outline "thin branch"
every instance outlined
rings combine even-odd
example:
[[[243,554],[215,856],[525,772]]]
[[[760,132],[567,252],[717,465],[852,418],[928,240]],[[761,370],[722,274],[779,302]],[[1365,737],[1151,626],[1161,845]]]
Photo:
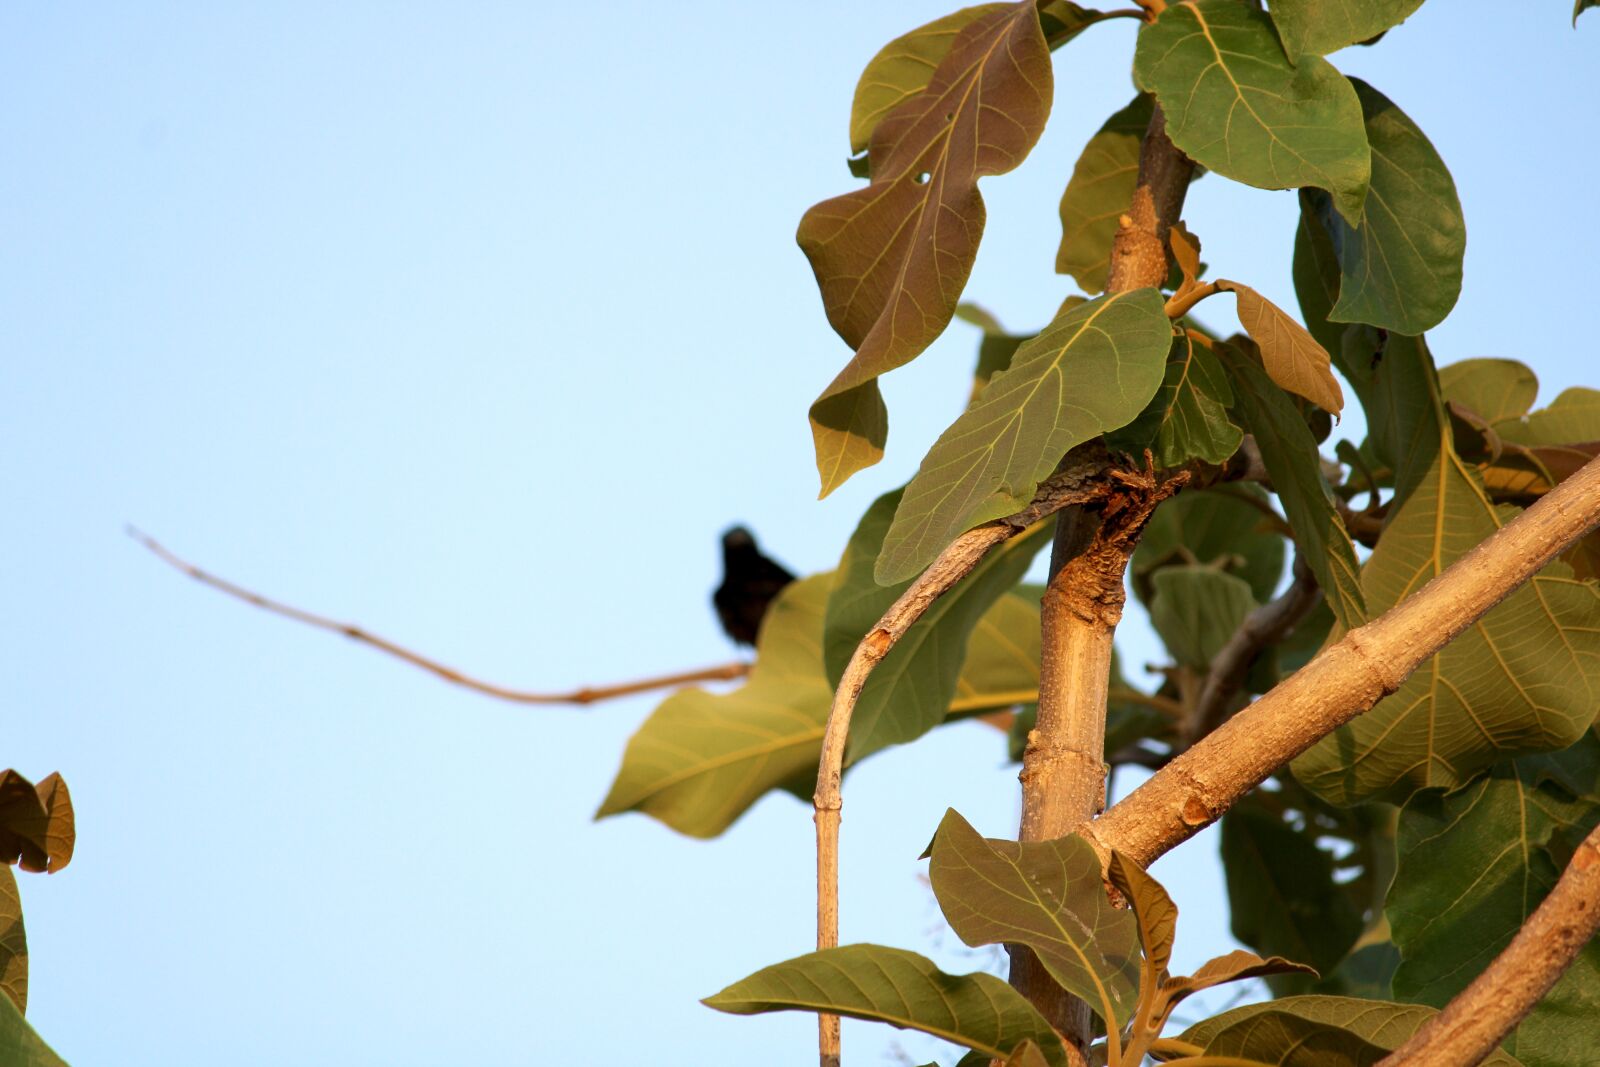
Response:
[[[1294,561],[1292,582],[1280,597],[1251,611],[1211,662],[1191,717],[1185,724],[1185,745],[1191,744],[1215,730],[1227,719],[1231,704],[1243,685],[1252,662],[1263,649],[1280,641],[1319,601],[1321,592],[1314,575],[1298,552]]]
[[[1474,981],[1412,1035],[1408,1041],[1378,1063],[1377,1067],[1466,1067],[1481,1063],[1536,1005],[1565,972],[1600,927],[1600,830],[1598,826],[1578,847],[1558,883],[1499,956]]]
[[[1237,800],[1294,757],[1395,690],[1422,664],[1600,522],[1600,462],[1598,458],[1585,466],[1378,619],[1351,631],[1274,689],[1186,751],[1100,817],[1076,827],[1107,859],[1113,847],[1144,866],[1221,817]]]
[[[737,662],[612,685],[582,688],[564,693],[545,693],[513,689],[479,680],[350,623],[337,621],[269,598],[210,573],[186,561],[143,532],[131,526],[127,530],[129,535],[167,564],[204,585],[263,610],[324,631],[339,634],[415,666],[453,684],[506,701],[521,704],[560,705],[582,705],[660,689],[678,687],[699,682],[734,680],[747,676],[751,665]]]

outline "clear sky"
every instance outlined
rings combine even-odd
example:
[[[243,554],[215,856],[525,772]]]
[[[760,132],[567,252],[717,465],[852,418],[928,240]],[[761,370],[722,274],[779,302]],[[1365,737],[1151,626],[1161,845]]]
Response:
[[[457,690],[364,650],[219,598],[163,568],[120,533],[131,520],[221,574],[372,628],[504,683],[560,689],[717,662],[732,654],[708,610],[721,528],[745,520],[791,568],[828,569],[867,502],[904,479],[963,401],[976,337],[959,323],[915,365],[888,378],[889,458],[819,505],[804,409],[849,353],[828,328],[793,230],[807,204],[847,189],[847,115],[856,73],[882,42],[948,9],[925,0],[753,3],[7,4],[0,8],[0,406],[0,688],[5,766],[68,777],[78,807],[78,858],[59,876],[21,876],[34,975],[29,1017],[72,1063],[83,1065],[810,1064],[811,1016],[721,1017],[695,1002],[761,965],[806,951],[813,933],[810,812],[790,797],[768,798],[718,842],[691,842],[640,816],[589,822],[649,697],[582,710],[517,708]],[[1596,381],[1592,306],[1600,14],[1569,28],[1570,1],[1435,0],[1380,45],[1335,57],[1391,96],[1430,134],[1458,180],[1470,232],[1462,305],[1432,337],[1441,361],[1495,354],[1529,361],[1546,389]],[[865,763],[845,786],[843,936],[925,950],[958,971],[988,964],[941,928],[915,859],[948,804],[996,837],[1014,831],[1017,787],[997,733],[966,724]],[[1023,170],[984,182],[990,228],[968,293],[1017,329],[1042,325],[1069,286],[1052,272],[1060,190],[1087,135],[1128,97],[1133,24],[1115,21],[1058,52],[1055,116]],[[1295,199],[1207,178],[1194,185],[1187,216],[1213,266],[1294,307],[1288,277]],[[1210,834],[1157,865],[1185,908],[1180,964],[1228,947]],[[852,1023],[845,1046],[855,1063],[922,1062],[931,1043]],[[1135,617],[1121,635],[1132,663],[1156,654]]]

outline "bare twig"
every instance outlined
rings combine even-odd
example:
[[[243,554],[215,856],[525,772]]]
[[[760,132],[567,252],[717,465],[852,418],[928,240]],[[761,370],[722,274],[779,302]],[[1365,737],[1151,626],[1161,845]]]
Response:
[[[401,660],[453,684],[506,701],[521,704],[562,705],[582,705],[660,689],[683,686],[699,682],[736,680],[749,674],[750,664],[738,662],[604,686],[586,687],[563,693],[534,692],[512,689],[477,679],[352,624],[338,621],[269,598],[210,573],[186,561],[149,536],[130,526],[127,533],[167,564],[205,585],[263,610],[321,630],[339,634]]]
[[[1144,866],[1222,816],[1237,800],[1294,757],[1395,690],[1422,664],[1600,522],[1600,461],[1595,459],[1378,619],[1351,631],[1290,677],[1185,752],[1100,817],[1076,827],[1107,859],[1114,848]]]
[[[1558,883],[1499,956],[1439,1013],[1417,1030],[1408,1041],[1378,1063],[1377,1067],[1466,1067],[1482,1063],[1558,981],[1600,927],[1600,828],[1596,828],[1578,847]]]

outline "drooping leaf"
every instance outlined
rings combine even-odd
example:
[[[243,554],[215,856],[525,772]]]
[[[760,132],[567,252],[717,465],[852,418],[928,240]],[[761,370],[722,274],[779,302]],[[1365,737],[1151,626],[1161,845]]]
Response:
[[[26,1011],[28,987],[28,951],[19,890],[13,873],[9,865],[0,865],[0,990],[16,1007],[18,1013]]]
[[[1050,1067],[1065,1067],[1067,1059],[1059,1038],[1031,1004],[1002,980],[984,973],[956,976],[939,971],[932,962],[913,952],[869,944],[857,944],[816,952],[764,968],[703,1001],[708,1007],[738,1015],[793,1010],[837,1014],[925,1032],[1003,1060],[1027,1040],[1037,1045]]]
[[[1225,375],[1208,347],[1187,331],[1174,338],[1163,381],[1154,398],[1131,424],[1107,434],[1108,446],[1137,456],[1148,448],[1159,467],[1178,467],[1196,459],[1222,465],[1239,447],[1244,433],[1229,418],[1227,409],[1234,400]]]
[[[1393,979],[1396,995],[1442,1008],[1501,952],[1560,876],[1562,866],[1550,852],[1562,835],[1579,839],[1600,821],[1600,741],[1592,732],[1564,752],[1506,761],[1456,793],[1421,793],[1408,802],[1400,817],[1400,865],[1389,896],[1387,912],[1395,940],[1404,958]],[[1567,972],[1503,1045],[1530,1067],[1550,1067],[1581,1062],[1595,1050],[1588,1024],[1600,1016],[1600,941],[1587,946]]]
[[[1113,851],[1107,870],[1107,878],[1128,901],[1137,921],[1140,940],[1150,973],[1144,979],[1158,981],[1166,975],[1176,934],[1178,910],[1165,888],[1136,863],[1121,853]]]
[[[1288,63],[1268,15],[1236,0],[1199,0],[1168,5],[1154,22],[1141,28],[1133,67],[1139,88],[1155,94],[1166,115],[1167,133],[1177,147],[1203,166],[1246,184],[1273,190],[1313,186],[1333,192],[1342,215],[1359,223],[1372,165],[1359,102],[1349,83],[1326,60],[1308,56],[1297,66]]]
[[[1600,440],[1600,390],[1582,387],[1571,387],[1560,393],[1552,403],[1527,415],[1525,419],[1497,423],[1495,429],[1505,441],[1531,446],[1570,444]]]
[[[1154,594],[1152,579],[1157,568],[1183,562],[1203,565],[1245,579],[1258,603],[1270,600],[1282,576],[1284,563],[1284,538],[1268,527],[1264,514],[1249,498],[1266,507],[1266,493],[1255,485],[1243,484],[1213,491],[1185,491],[1163,502],[1150,520],[1130,565],[1134,593],[1148,606]]]
[[[1237,346],[1219,343],[1215,349],[1234,382],[1238,416],[1255,438],[1266,467],[1306,561],[1316,577],[1339,624],[1348,630],[1365,621],[1367,606],[1361,587],[1353,545],[1338,513],[1334,497],[1323,475],[1316,440],[1288,396],[1272,382],[1258,362]]]
[[[1361,80],[1352,78],[1372,148],[1372,179],[1359,229],[1331,211],[1323,217],[1341,270],[1340,296],[1328,316],[1334,321],[1363,323],[1402,334],[1419,335],[1442,322],[1459,298],[1467,230],[1452,177],[1438,153],[1416,124],[1388,98]]]
[[[965,652],[981,617],[1019,582],[1040,548],[1049,543],[1054,523],[1044,523],[991,552],[959,585],[933,603],[875,669],[857,700],[846,755],[853,762],[887,746],[913,740],[942,722],[956,692]],[[903,492],[898,489],[881,497],[868,509],[848,543],[827,606],[824,631],[824,657],[830,686],[836,686],[860,640],[911,583],[880,587],[873,578],[873,570]],[[1005,686],[1017,677],[1014,670],[1000,672]],[[1030,688],[1037,686],[1037,660],[1035,651]],[[1035,643],[1037,638],[1015,634],[1011,640]],[[969,685],[982,690],[983,681],[969,678]],[[994,639],[1004,643],[1007,634],[994,634]]]
[[[1399,24],[1421,6],[1422,0],[1272,0],[1270,10],[1285,52],[1292,62],[1305,55],[1327,55],[1349,45],[1368,40]]]
[[[1233,1009],[1192,1026],[1181,1035],[1182,1040],[1212,1050],[1214,1042],[1225,1032],[1256,1017],[1264,1015],[1288,1015],[1324,1027],[1343,1030],[1387,1052],[1399,1047],[1425,1022],[1438,1012],[1425,1006],[1332,996],[1308,995],[1285,998]],[[1517,1059],[1498,1049],[1483,1061],[1486,1067],[1519,1067]],[[1233,1040],[1247,1035],[1248,1031],[1241,1031]]]
[[[1143,409],[1161,382],[1172,333],[1160,292],[1152,288],[1105,296],[1068,311],[1017,350],[1009,369],[995,376],[978,400],[939,437],[907,488],[879,557],[875,576],[880,583],[892,584],[917,575],[954,538],[976,525],[1021,510],[1068,450],[1107,430],[1127,424]]]
[[[1088,843],[1075,836],[1044,842],[991,841],[982,837],[953,809],[943,819],[931,848],[930,877],[940,907],[953,930],[969,945],[1022,944],[1033,950],[1052,977],[1104,1018],[1109,1010],[1118,1025],[1127,1021],[1136,1001],[1139,970],[1138,935],[1133,914],[1112,907],[1103,887],[1098,856]]]
[[[1438,369],[1440,387],[1445,399],[1463,405],[1492,425],[1508,420],[1518,419],[1529,411],[1537,396],[1538,380],[1531,368],[1516,360],[1483,358],[1463,360]]]
[[[0,863],[17,864],[25,871],[54,873],[66,867],[72,858],[75,838],[74,816],[69,792],[63,779],[56,773],[49,774],[35,786],[15,771],[8,769],[0,773]]]
[[[832,697],[823,666],[821,645],[824,609],[835,575],[806,577],[786,587],[772,604],[758,637],[756,662],[745,685],[731,692],[714,694],[701,689],[684,689],[668,697],[629,741],[620,770],[596,817],[641,810],[688,836],[711,837],[722,832],[757,799],[772,788],[789,788],[808,793],[814,782],[823,731]]]
[[[1150,608],[1151,623],[1178,664],[1203,671],[1232,636],[1246,616],[1257,606],[1248,584],[1241,578],[1203,566],[1166,566],[1153,574],[1154,595]]]
[[[923,91],[903,101],[877,122],[871,138],[872,180],[869,186],[816,205],[802,218],[797,237],[813,268],[831,325],[854,350],[854,357],[811,407],[812,426],[823,495],[882,456],[888,421],[876,378],[914,358],[947,327],[973,264],[986,215],[977,179],[1011,170],[1021,162],[1041,134],[1052,101],[1052,75],[1049,53],[1034,4],[1026,0],[981,14],[960,30]]]
[[[1220,289],[1236,293],[1239,320],[1260,351],[1263,364],[1270,378],[1283,389],[1309,400],[1329,413],[1336,414],[1342,411],[1344,400],[1341,387],[1331,372],[1329,354],[1308,331],[1281,309],[1250,287],[1228,280],[1218,280]]]
[[[1072,276],[1086,293],[1099,293],[1105,289],[1112,245],[1120,216],[1128,211],[1137,181],[1139,155],[1152,112],[1151,96],[1141,93],[1133,101],[1111,116],[1089,140],[1079,158],[1060,201],[1059,210],[1063,236],[1056,256],[1055,272]]]
[[[0,997],[0,1063],[10,1067],[67,1067],[66,1063],[44,1042],[23,1017],[22,1013],[9,997]]]

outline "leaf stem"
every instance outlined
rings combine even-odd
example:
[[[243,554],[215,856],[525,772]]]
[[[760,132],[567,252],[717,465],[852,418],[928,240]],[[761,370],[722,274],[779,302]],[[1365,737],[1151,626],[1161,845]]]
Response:
[[[1195,306],[1203,300],[1221,291],[1217,282],[1205,282],[1190,287],[1176,294],[1167,301],[1165,307],[1167,316],[1175,321],[1187,314]]]

